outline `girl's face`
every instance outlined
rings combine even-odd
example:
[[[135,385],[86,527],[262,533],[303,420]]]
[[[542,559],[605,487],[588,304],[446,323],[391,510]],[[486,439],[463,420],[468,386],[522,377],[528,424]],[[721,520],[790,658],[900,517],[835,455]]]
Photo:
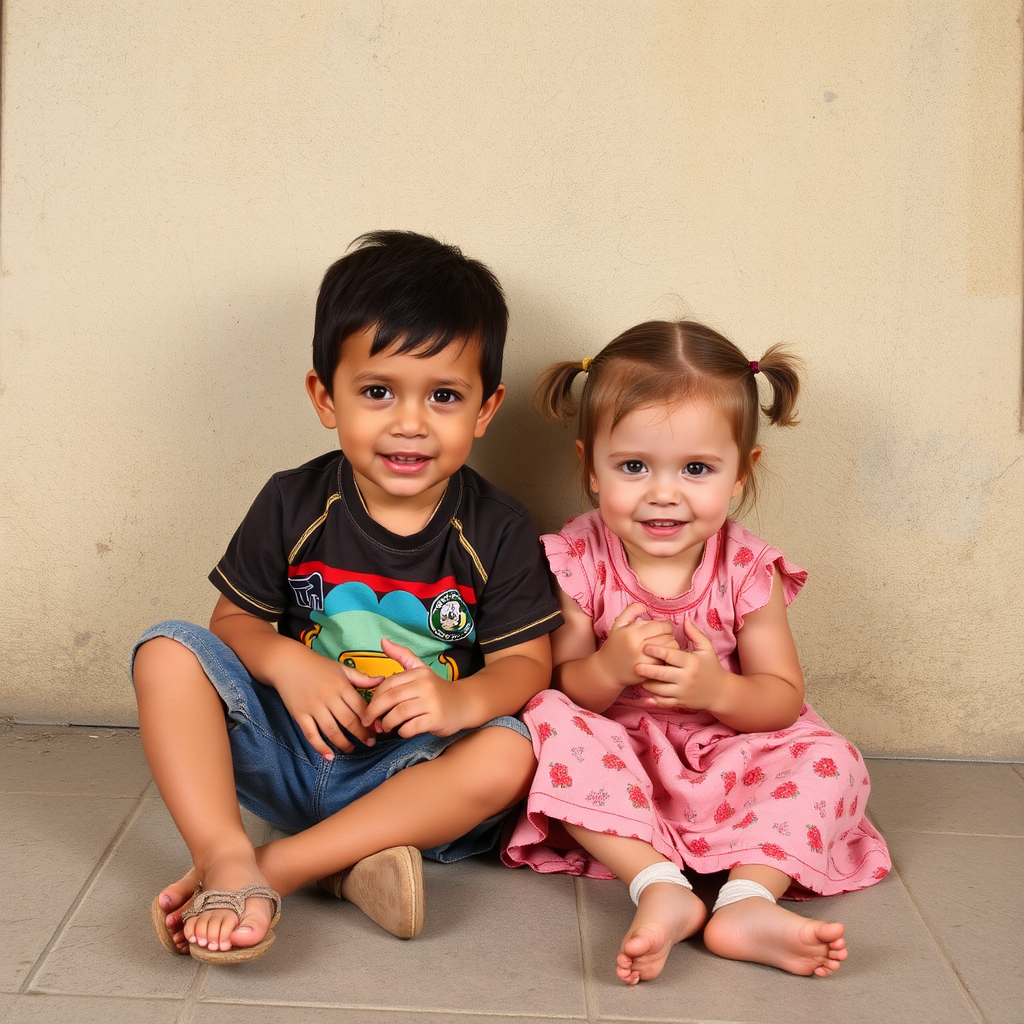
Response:
[[[695,401],[669,408],[641,408],[626,415],[612,430],[599,430],[595,438],[590,486],[597,499],[603,522],[622,542],[631,566],[648,588],[660,592],[661,588],[649,586],[644,579],[682,570],[686,590],[700,560],[704,543],[724,525],[732,499],[740,495],[744,483],[739,474],[740,455],[729,420],[709,402]],[[755,462],[760,451],[753,452]]]

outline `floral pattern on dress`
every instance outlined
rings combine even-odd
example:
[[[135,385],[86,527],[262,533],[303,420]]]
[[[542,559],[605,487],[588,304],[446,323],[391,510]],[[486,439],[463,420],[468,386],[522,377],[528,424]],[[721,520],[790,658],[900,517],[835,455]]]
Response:
[[[594,832],[639,837],[679,867],[706,873],[757,863],[781,869],[794,879],[787,896],[829,895],[872,885],[890,871],[885,842],[862,813],[871,785],[860,753],[845,738],[831,731],[806,703],[793,726],[770,733],[737,733],[704,711],[648,708],[642,686],[627,686],[603,716],[579,708],[563,693],[548,689],[530,701],[523,716],[542,767],[501,857],[511,866],[528,865],[538,871],[613,877],[609,869],[577,846],[560,824],[568,821]],[[627,565],[619,540],[608,532],[595,511],[576,518],[559,535],[543,537],[555,579],[594,621],[597,644],[604,643],[612,621],[628,604],[641,600],[652,614],[675,622],[677,640],[683,645],[682,621],[688,616],[711,641],[725,668],[738,671],[734,637],[745,615],[765,605],[774,583],[782,583],[787,604],[800,589],[807,575],[742,527],[730,522],[709,542],[689,593],[667,601],[645,592]]]

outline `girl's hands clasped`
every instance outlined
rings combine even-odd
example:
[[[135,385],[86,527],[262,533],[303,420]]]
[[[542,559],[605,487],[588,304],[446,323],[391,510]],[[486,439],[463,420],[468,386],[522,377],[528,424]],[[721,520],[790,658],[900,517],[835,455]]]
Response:
[[[646,676],[640,672],[641,666],[652,667],[662,664],[658,656],[647,652],[669,649],[678,646],[674,638],[670,621],[648,619],[646,610],[641,603],[631,603],[613,621],[607,638],[597,654],[602,667],[609,678],[615,681],[619,688],[646,682]]]
[[[643,648],[648,661],[636,665],[636,671],[642,678],[642,688],[650,694],[648,704],[663,708],[686,708],[696,710],[713,710],[716,698],[720,697],[727,672],[722,666],[710,641],[688,617],[684,622],[684,630],[693,647],[692,651],[679,650],[677,645],[672,646],[649,643]]]

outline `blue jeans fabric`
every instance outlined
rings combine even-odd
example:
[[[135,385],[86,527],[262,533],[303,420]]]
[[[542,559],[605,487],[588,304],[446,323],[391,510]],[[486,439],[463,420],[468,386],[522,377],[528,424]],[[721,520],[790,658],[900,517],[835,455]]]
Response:
[[[188,622],[168,620],[147,630],[132,648],[132,662],[140,645],[159,636],[180,642],[194,654],[224,703],[239,803],[253,813],[288,833],[303,831],[361,797],[402,769],[434,758],[472,729],[441,738],[428,734],[405,739],[395,734],[379,734],[373,747],[357,743],[353,752],[335,751],[334,761],[326,760],[310,746],[275,690],[254,680],[231,649],[208,630]],[[422,853],[430,859],[447,863],[487,851],[495,846],[506,811],[482,823],[463,836]],[[513,716],[500,716],[482,725],[507,727],[530,739],[526,726]]]

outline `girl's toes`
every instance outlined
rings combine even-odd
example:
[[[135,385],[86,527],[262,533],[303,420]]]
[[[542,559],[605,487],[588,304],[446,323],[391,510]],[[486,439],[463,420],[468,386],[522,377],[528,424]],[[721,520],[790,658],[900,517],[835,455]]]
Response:
[[[639,972],[635,969],[632,958],[624,952],[620,952],[617,956],[616,963],[616,974],[626,985],[637,985],[640,979]]]

